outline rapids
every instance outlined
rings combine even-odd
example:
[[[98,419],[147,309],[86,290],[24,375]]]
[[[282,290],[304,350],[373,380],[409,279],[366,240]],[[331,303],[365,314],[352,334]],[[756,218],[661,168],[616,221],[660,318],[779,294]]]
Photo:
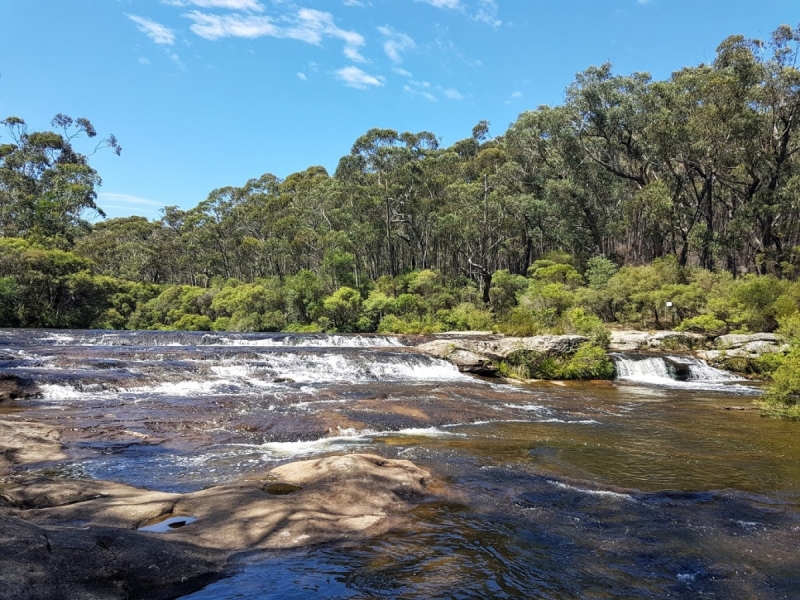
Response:
[[[291,460],[330,453],[365,451],[411,460],[449,482],[460,500],[424,504],[413,511],[411,531],[391,532],[357,545],[243,557],[237,574],[190,596],[197,599],[251,598],[797,598],[800,587],[800,435],[800,424],[762,419],[751,406],[759,388],[689,357],[666,355],[616,355],[617,382],[505,384],[463,375],[448,363],[413,352],[408,339],[388,336],[0,330],[0,372],[38,381],[42,397],[3,405],[5,419],[31,419],[60,426],[70,460],[39,465],[33,470],[51,475],[107,479],[163,491],[189,491],[228,481]]]

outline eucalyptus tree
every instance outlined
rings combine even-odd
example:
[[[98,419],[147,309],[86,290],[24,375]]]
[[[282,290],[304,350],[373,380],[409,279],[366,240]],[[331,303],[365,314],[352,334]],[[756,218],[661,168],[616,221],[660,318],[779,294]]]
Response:
[[[89,120],[84,118],[75,119],[58,113],[50,124],[59,131],[29,131],[24,119],[10,116],[1,122],[13,142],[0,145],[0,233],[4,236],[19,236],[32,237],[44,243],[69,248],[79,233],[89,231],[89,225],[85,217],[92,213],[105,216],[96,204],[97,188],[101,183],[99,175],[88,163],[89,156],[102,149],[110,148],[119,156],[121,148],[113,134],[99,141],[88,156],[76,151],[72,144],[78,138],[97,138],[97,132]]]

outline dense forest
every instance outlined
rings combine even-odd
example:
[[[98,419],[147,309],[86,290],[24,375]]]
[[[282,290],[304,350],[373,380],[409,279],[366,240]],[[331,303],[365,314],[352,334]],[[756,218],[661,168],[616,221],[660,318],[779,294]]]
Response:
[[[282,179],[268,173],[238,186],[215,189],[193,209],[166,207],[160,220],[132,217],[96,221],[99,174],[88,164],[93,151],[122,150],[113,135],[96,142],[97,132],[88,120],[56,115],[52,131],[30,131],[22,118],[4,119],[7,135],[0,149],[0,325],[20,327],[164,328],[197,330],[434,332],[452,329],[487,329],[516,334],[570,331],[585,333],[602,345],[608,324],[717,333],[779,330],[800,340],[800,72],[797,67],[800,30],[782,25],[767,42],[732,35],[721,43],[712,63],[682,69],[661,82],[644,73],[617,75],[609,63],[580,72],[566,91],[564,104],[527,111],[498,136],[484,120],[466,138],[444,148],[434,133],[373,129],[358,138],[332,174],[317,165]],[[787,385],[800,394],[799,368]],[[93,146],[86,155],[75,149],[78,144]]]

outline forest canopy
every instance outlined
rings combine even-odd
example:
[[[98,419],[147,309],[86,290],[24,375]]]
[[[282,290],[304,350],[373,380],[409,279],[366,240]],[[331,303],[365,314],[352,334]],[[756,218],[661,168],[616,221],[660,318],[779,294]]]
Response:
[[[158,221],[134,216],[91,223],[90,216],[103,214],[96,202],[100,176],[88,163],[93,151],[122,149],[112,134],[95,144],[97,133],[89,120],[56,115],[50,131],[30,132],[22,118],[4,119],[8,140],[0,146],[0,324],[8,326],[161,328],[262,330],[415,331],[474,328],[519,332],[571,329],[578,322],[614,323],[715,332],[773,330],[800,305],[797,277],[800,266],[800,72],[796,67],[800,30],[781,25],[766,42],[732,35],[721,43],[712,63],[681,69],[662,81],[646,73],[616,74],[609,63],[578,73],[561,105],[525,111],[504,133],[493,135],[488,122],[479,122],[469,136],[444,148],[435,133],[373,128],[358,138],[332,174],[316,165],[282,179],[268,173],[239,185],[215,189],[193,209],[167,206]],[[85,155],[73,147],[80,137],[96,146]]]

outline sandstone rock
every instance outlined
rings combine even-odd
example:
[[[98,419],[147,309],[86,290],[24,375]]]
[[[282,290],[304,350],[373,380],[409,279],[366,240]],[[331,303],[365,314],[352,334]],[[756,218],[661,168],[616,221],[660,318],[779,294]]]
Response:
[[[719,349],[727,349],[738,348],[754,342],[768,342],[774,344],[778,344],[782,341],[780,337],[773,333],[756,333],[754,334],[730,334],[717,337],[714,341],[714,346]]]
[[[6,472],[14,465],[30,464],[48,460],[58,460],[65,457],[62,451],[59,432],[55,429],[44,424],[16,421],[0,421],[0,474]]]
[[[165,544],[162,540],[134,531],[110,528],[41,527],[12,516],[0,515],[0,596],[17,600],[58,600],[74,598],[93,600],[140,598],[161,599],[174,598],[196,591],[222,576],[226,558],[225,554],[176,541]]]
[[[491,340],[481,339],[458,339],[438,340],[417,346],[415,350],[453,362],[461,371],[491,375],[497,372],[496,363],[505,360],[514,353],[528,351],[543,354],[564,355],[573,353],[584,343],[590,341],[586,337],[575,335],[544,335],[529,337],[505,337]]]
[[[443,360],[447,360],[457,366],[460,371],[475,374],[491,376],[497,374],[497,369],[493,366],[488,358],[482,357],[475,353],[462,348],[458,345],[464,340],[459,340],[457,344],[454,340],[435,340],[416,347],[417,350]]]
[[[686,348],[693,348],[701,346],[705,343],[706,338],[703,334],[686,332],[668,331],[660,331],[655,333],[648,335],[647,344],[650,348],[658,349],[663,348],[671,349],[677,346],[682,346]]]
[[[648,346],[647,341],[649,337],[648,332],[629,330],[611,331],[610,338],[609,349],[613,351],[626,352],[632,352]]]

